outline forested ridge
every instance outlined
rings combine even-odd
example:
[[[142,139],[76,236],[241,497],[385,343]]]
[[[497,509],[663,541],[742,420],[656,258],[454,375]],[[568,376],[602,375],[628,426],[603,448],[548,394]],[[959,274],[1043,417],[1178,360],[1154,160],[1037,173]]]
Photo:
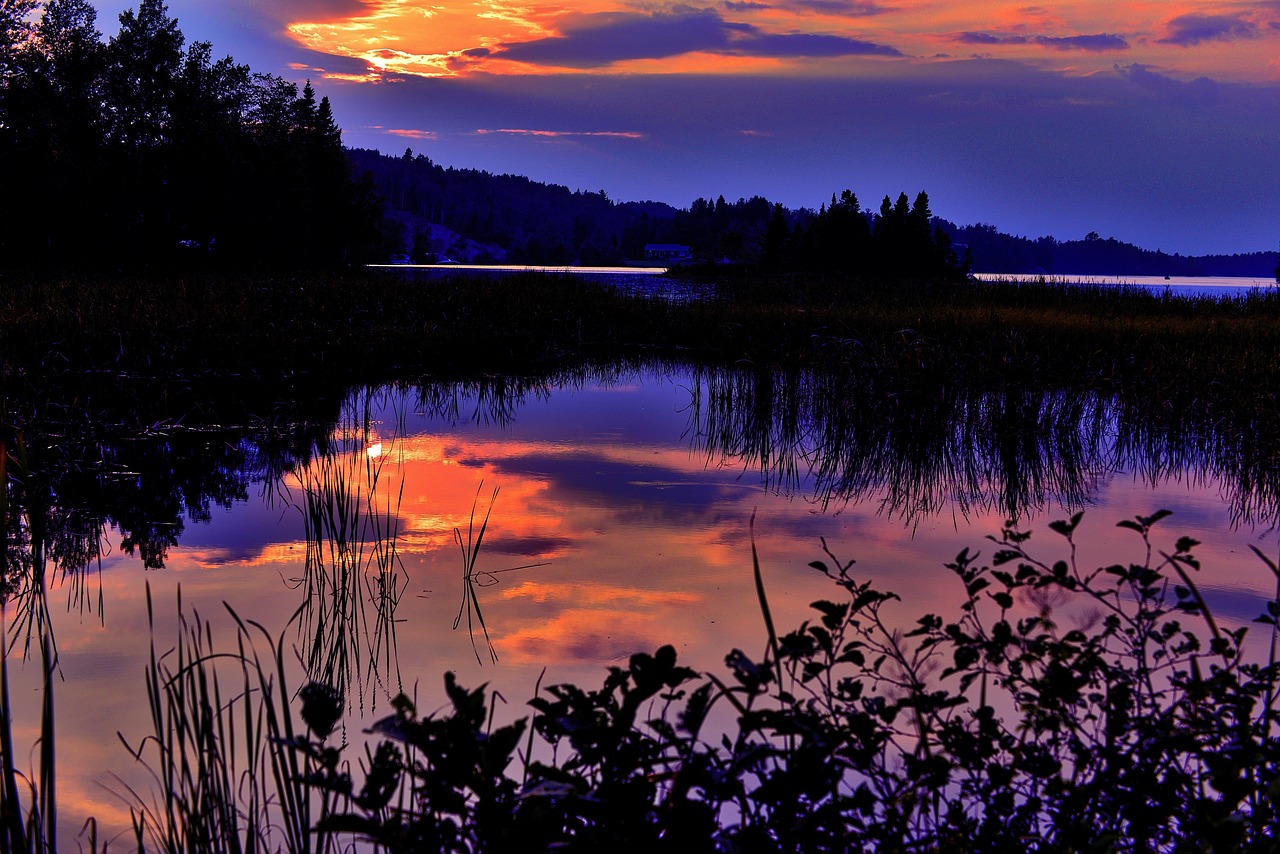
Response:
[[[453,260],[542,264],[615,264],[642,257],[646,243],[674,243],[689,246],[695,258],[710,261],[760,261],[767,256],[796,268],[839,267],[865,250],[863,224],[873,233],[879,218],[902,216],[905,197],[884,197],[878,210],[860,205],[854,194],[841,192],[815,209],[784,209],[760,195],[728,202],[725,198],[696,198],[686,209],[656,201],[613,202],[606,193],[538,182],[526,177],[447,166],[408,149],[400,157],[360,148],[347,152],[359,172],[369,174],[400,226],[402,252],[423,263],[447,256]],[[929,213],[929,231],[943,234],[962,263],[967,249],[970,269],[982,272],[1114,275],[1237,276],[1272,277],[1277,264],[1276,251],[1194,256],[1146,249],[1091,233],[1080,239],[1030,238],[1003,233],[991,224],[960,225]],[[857,229],[823,250],[826,237],[847,227]]]

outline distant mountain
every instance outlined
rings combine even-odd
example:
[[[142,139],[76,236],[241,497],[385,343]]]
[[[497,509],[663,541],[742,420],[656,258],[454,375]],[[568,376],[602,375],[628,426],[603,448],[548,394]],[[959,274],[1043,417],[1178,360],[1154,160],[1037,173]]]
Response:
[[[614,202],[603,191],[591,192],[537,182],[526,177],[447,167],[408,150],[400,157],[363,149],[348,149],[348,156],[357,174],[366,173],[386,202],[390,219],[400,227],[402,251],[420,262],[446,258],[457,261],[541,264],[618,264],[641,257],[647,243],[672,243],[690,246],[695,257],[714,260],[756,260],[765,252],[771,224],[777,236],[776,205],[761,197],[733,201],[697,199],[685,210],[660,202]],[[1239,276],[1269,278],[1276,274],[1277,252],[1194,256],[1152,251],[1093,234],[1082,240],[1060,241],[1048,236],[1032,239],[1001,233],[991,224],[960,226],[935,216],[931,225],[948,236],[960,255],[967,249],[971,270],[983,272],[1103,275]],[[825,215],[827,205],[822,211],[782,209],[783,219],[794,235],[799,236]],[[861,214],[874,224],[875,212],[864,208]]]

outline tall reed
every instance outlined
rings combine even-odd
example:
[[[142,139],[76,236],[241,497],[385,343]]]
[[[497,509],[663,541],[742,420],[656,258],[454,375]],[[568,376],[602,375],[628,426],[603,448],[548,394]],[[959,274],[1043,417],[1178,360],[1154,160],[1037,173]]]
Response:
[[[386,679],[399,691],[399,669],[395,632],[395,613],[408,582],[399,553],[399,511],[405,481],[390,490],[382,490],[383,469],[390,454],[375,451],[371,392],[366,392],[352,401],[333,441],[306,466],[293,473],[303,494],[298,508],[303,516],[307,546],[303,575],[293,583],[303,594],[299,625],[309,679],[354,690],[362,708],[369,686],[383,687]],[[377,444],[395,446],[399,433],[394,429]]]
[[[149,583],[147,587],[148,618],[152,639],[145,683],[151,731],[135,743],[122,733],[118,736],[134,760],[147,770],[153,785],[148,793],[118,779],[119,793],[131,809],[138,848],[180,854],[197,851],[224,854],[247,852],[283,852],[313,854],[338,850],[333,840],[315,832],[315,824],[329,814],[342,793],[311,785],[329,765],[293,716],[283,635],[275,641],[262,625],[242,619],[230,606],[226,607],[235,624],[234,652],[220,651],[211,624],[196,613],[188,615],[178,593],[178,638],[172,649],[158,653],[154,612]],[[315,733],[322,741],[330,729]]]

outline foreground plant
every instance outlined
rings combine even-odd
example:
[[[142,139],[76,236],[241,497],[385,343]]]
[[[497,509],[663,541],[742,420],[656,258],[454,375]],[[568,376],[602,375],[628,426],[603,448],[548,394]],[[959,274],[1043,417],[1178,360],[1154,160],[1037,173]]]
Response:
[[[1246,628],[1227,628],[1210,612],[1193,576],[1199,566],[1188,537],[1162,551],[1150,535],[1163,512],[1122,522],[1142,540],[1143,561],[1085,570],[1075,556],[1079,515],[1049,527],[1065,538],[1066,557],[1046,562],[1028,551],[1029,533],[1007,526],[987,563],[966,549],[949,566],[964,588],[956,616],[924,615],[907,632],[895,628],[898,597],[857,579],[853,564],[830,553],[812,565],[843,591],[840,600],[815,602],[816,617],[786,635],[775,631],[756,560],[756,579],[768,636],[763,657],[731,651],[725,675],[701,674],[679,665],[670,645],[611,669],[600,689],[553,684],[531,701],[534,717],[495,727],[490,697],[444,678],[450,709],[424,717],[404,695],[370,730],[381,742],[365,752],[361,785],[325,738],[339,704],[317,685],[303,689],[303,712],[314,734],[270,738],[274,767],[302,769],[289,782],[323,801],[307,836],[287,840],[309,846],[367,844],[386,851],[517,851],[548,850],[685,851],[964,850],[969,851],[1260,850],[1276,844],[1280,741],[1276,739],[1280,568],[1259,552],[1279,587],[1259,618],[1271,635],[1245,646]]]

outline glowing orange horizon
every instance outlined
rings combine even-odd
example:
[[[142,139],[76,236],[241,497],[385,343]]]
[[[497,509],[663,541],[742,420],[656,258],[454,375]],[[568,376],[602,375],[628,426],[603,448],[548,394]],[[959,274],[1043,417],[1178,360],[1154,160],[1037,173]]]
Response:
[[[1085,75],[1135,63],[1186,76],[1260,82],[1280,77],[1280,8],[1255,2],[1074,2],[1044,6],[1009,3],[848,2],[843,8],[791,0],[755,5],[674,8],[666,12],[637,12],[635,6],[609,0],[592,0],[572,6],[542,2],[508,3],[499,0],[425,5],[417,0],[366,0],[359,15],[286,22],[287,34],[298,43],[318,53],[366,62],[365,73],[316,69],[326,77],[374,82],[405,77],[459,77],[480,73],[500,75],[578,73],[720,73],[875,74],[886,63],[925,63],[976,56],[1015,60],[1074,75]],[[690,30],[675,18],[712,26],[711,44],[653,45],[617,48],[617,57],[608,56],[609,36],[628,25],[667,21],[673,34]],[[884,49],[861,54],[831,47],[840,40]],[[589,50],[575,54],[565,46],[574,38],[599,41]]]

